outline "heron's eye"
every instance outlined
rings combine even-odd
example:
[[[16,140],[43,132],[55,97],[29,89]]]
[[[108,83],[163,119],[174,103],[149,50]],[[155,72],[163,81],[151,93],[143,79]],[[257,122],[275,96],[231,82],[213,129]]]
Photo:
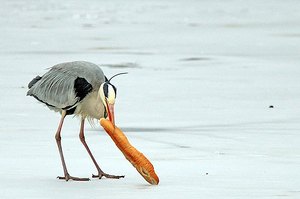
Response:
[[[106,83],[103,83],[103,88],[102,86],[103,95],[105,95],[101,98],[104,99],[104,98],[106,99],[108,103],[113,104],[115,103],[116,93],[116,89],[113,85],[108,82],[104,82]]]
[[[106,98],[109,98],[110,95],[114,95],[112,96],[116,97],[117,90],[115,86],[109,83],[104,83],[103,87],[103,91]]]

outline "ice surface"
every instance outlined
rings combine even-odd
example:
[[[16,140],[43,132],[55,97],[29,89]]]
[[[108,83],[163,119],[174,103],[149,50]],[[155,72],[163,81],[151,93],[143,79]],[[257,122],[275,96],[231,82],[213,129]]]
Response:
[[[239,0],[225,1],[188,0],[184,1],[159,0],[141,1],[95,1],[72,0],[29,1],[12,0],[1,2],[0,11],[0,95],[0,198],[223,198],[300,198],[300,70],[299,66],[300,38],[300,2],[295,0],[279,1],[243,1]],[[36,75],[44,73],[46,68],[58,63],[72,60],[87,60],[101,65],[107,76],[126,71],[130,74],[113,80],[118,89],[118,97],[116,107],[116,122],[124,131],[133,145],[145,154],[152,162],[160,179],[159,186],[150,186],[140,176],[114,145],[97,123],[94,128],[87,126],[86,137],[91,149],[103,170],[109,173],[126,175],[125,179],[117,180],[104,179],[100,180],[94,179],[88,182],[71,182],[59,181],[55,177],[63,173],[53,134],[58,126],[59,115],[48,110],[34,99],[26,96],[27,84]],[[62,133],[65,156],[70,174],[89,178],[96,170],[78,138],[79,120],[70,118],[66,120]]]

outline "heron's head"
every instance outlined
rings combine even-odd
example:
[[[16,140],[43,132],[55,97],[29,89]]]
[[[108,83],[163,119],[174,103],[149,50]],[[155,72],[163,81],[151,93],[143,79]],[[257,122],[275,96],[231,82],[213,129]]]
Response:
[[[103,83],[101,85],[99,89],[99,94],[100,98],[103,103],[106,110],[107,115],[109,120],[115,125],[114,112],[114,106],[117,93],[117,91],[116,87],[112,84],[111,85],[110,80],[114,77],[118,75],[124,74],[128,74],[126,73],[120,73],[113,76],[108,80],[108,79]]]

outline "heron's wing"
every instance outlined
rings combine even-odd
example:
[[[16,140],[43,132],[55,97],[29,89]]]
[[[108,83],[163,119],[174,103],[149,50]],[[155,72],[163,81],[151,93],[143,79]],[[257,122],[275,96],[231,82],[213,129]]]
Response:
[[[40,101],[46,104],[46,105],[62,109],[68,109],[73,107],[81,100],[90,92],[92,91],[93,87],[85,78],[81,78],[80,75],[76,69],[76,66],[72,71],[68,67],[58,66],[54,66],[37,81],[31,87],[27,94],[33,96]]]

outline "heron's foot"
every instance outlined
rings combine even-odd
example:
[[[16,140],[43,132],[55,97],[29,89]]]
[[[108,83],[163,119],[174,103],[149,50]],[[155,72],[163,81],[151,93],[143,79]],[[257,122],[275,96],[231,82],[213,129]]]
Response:
[[[126,177],[123,175],[119,176],[117,175],[113,175],[107,174],[103,172],[98,172],[98,175],[96,175],[92,174],[92,178],[97,178],[101,179],[103,177],[114,179],[118,179]]]
[[[67,174],[63,177],[58,176],[57,178],[59,179],[69,181],[67,180],[81,181],[88,181],[91,179],[87,178],[82,178],[70,176],[71,175]]]

